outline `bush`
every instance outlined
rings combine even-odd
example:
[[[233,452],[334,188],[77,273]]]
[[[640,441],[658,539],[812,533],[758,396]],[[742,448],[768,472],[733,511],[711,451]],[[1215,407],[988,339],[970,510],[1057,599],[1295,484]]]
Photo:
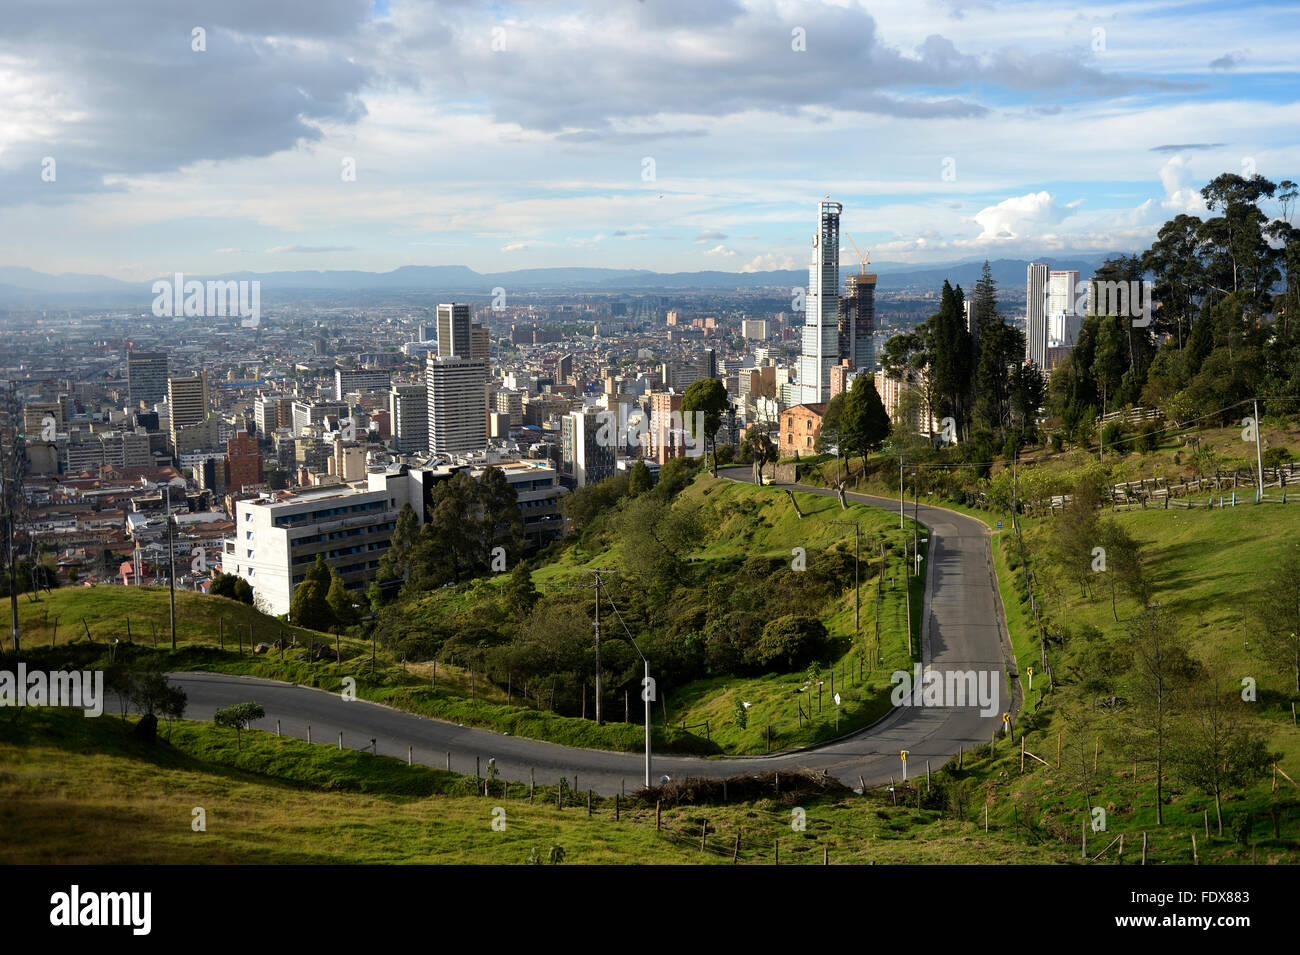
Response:
[[[765,670],[776,668],[786,671],[798,670],[819,656],[826,646],[827,632],[820,620],[810,616],[790,614],[771,621],[764,627],[762,635],[749,653],[749,661],[753,666]]]

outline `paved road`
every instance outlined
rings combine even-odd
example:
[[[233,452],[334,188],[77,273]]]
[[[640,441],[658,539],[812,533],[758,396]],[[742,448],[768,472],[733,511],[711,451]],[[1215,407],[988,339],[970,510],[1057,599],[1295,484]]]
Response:
[[[273,731],[278,719],[282,733],[304,739],[310,725],[314,742],[337,746],[340,730],[345,748],[363,749],[375,738],[378,754],[406,758],[408,745],[413,747],[416,762],[444,768],[450,751],[452,770],[471,774],[478,756],[484,767],[491,756],[505,779],[527,781],[533,768],[540,783],[578,775],[577,787],[611,795],[624,785],[639,787],[644,775],[644,755],[572,748],[439,721],[359,700],[348,702],[335,693],[256,678],[188,671],[171,676],[188,694],[187,717],[210,719],[216,708],[253,699],[265,706],[266,718],[256,725]],[[900,774],[899,750],[908,749],[910,771],[923,771],[928,759],[936,768],[959,750],[988,740],[992,730],[1001,728],[1001,715],[982,717],[976,707],[899,707],[881,721],[845,739],[805,751],[768,756],[713,759],[667,756],[654,758],[653,777],[720,776],[806,767],[826,771],[853,787],[861,776],[868,785],[884,784]],[[934,670],[1004,671],[1005,628],[991,563],[988,529],[980,521],[945,509],[920,505],[918,519],[929,529],[930,551],[922,640],[923,658]],[[852,493],[851,500],[897,512],[898,502]],[[749,480],[748,467],[724,470],[726,477]],[[834,491],[798,485],[798,490],[833,496]],[[995,683],[1007,708],[1005,680],[999,676]]]

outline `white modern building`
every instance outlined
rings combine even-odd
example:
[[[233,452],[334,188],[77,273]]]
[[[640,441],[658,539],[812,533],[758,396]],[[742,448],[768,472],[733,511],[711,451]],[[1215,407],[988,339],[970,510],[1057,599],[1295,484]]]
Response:
[[[293,593],[320,554],[351,589],[362,590],[377,571],[381,557],[387,551],[398,514],[404,504],[411,504],[421,522],[423,518],[423,472],[402,470],[371,472],[365,481],[294,494],[269,494],[236,503],[234,536],[224,539],[221,571],[244,578],[253,588],[256,599],[272,614],[288,614]]]
[[[342,402],[349,393],[385,392],[390,388],[391,376],[387,371],[371,369],[347,369],[335,367],[335,400]]]
[[[841,204],[828,199],[820,202],[818,230],[813,237],[808,289],[805,302],[805,323],[802,330],[801,356],[798,365],[798,380],[802,403],[824,403],[830,400],[830,369],[839,362],[839,244]]]

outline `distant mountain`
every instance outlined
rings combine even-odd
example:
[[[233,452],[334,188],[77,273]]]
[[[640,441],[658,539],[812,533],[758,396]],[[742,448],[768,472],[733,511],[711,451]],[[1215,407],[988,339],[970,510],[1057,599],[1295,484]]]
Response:
[[[741,272],[711,271],[663,273],[642,269],[546,268],[480,273],[463,265],[445,266],[405,266],[383,273],[356,270],[241,272],[207,275],[186,273],[186,279],[254,280],[262,282],[263,302],[298,297],[296,293],[363,291],[418,291],[485,296],[498,286],[516,294],[535,291],[618,292],[684,290],[724,290],[803,286],[807,281],[806,269]],[[20,267],[0,267],[0,307],[57,305],[146,307],[152,300],[152,281],[133,283],[101,276],[77,274],[51,275]],[[879,276],[879,288],[893,290],[912,288],[937,291],[945,280],[969,290],[980,276],[983,258],[922,267],[907,263],[876,262],[867,267]],[[1024,286],[1028,259],[997,259],[989,264],[998,286],[1008,290]],[[1055,269],[1076,269],[1086,277],[1108,256],[1083,258],[1041,258]],[[845,277],[857,270],[845,264],[841,270]]]

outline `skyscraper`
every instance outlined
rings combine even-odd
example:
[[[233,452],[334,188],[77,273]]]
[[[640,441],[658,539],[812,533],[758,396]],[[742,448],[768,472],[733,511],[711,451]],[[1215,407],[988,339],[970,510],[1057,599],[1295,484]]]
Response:
[[[798,378],[803,403],[819,403],[828,401],[830,396],[830,369],[839,361],[839,284],[838,271],[841,204],[827,199],[820,202],[818,230],[813,239],[801,353],[798,366]]]
[[[164,400],[168,392],[168,363],[167,354],[160,352],[143,352],[129,351],[128,356],[128,388],[131,404],[135,406],[142,402],[148,407]]]
[[[612,440],[615,427],[603,418],[601,414],[593,411],[574,411],[562,418],[561,443],[561,472],[577,487],[595,484],[614,475],[616,463],[616,451]],[[602,427],[607,433],[602,435]]]
[[[434,357],[427,358],[426,375],[428,410],[428,450],[434,453],[447,454],[482,450],[487,445],[487,399],[485,387],[486,367],[484,362],[467,359]]]
[[[870,372],[874,367],[874,292],[877,280],[876,273],[864,273],[848,276],[846,283],[846,293],[840,304],[842,344],[840,358],[849,360],[851,369],[864,368]]]
[[[201,370],[197,375],[186,377],[176,377],[169,379],[168,402],[170,410],[170,435],[173,452],[177,455],[198,449],[215,447],[218,437],[215,419],[209,419],[209,393],[206,372]]]
[[[1046,313],[1048,342],[1053,346],[1073,347],[1082,324],[1083,315],[1076,315],[1074,306],[1079,274],[1077,270],[1053,270],[1049,272]]]
[[[389,397],[389,407],[397,451],[405,452],[417,452],[429,450],[428,407],[428,386],[421,384],[393,384]]]
[[[1047,320],[1049,267],[1046,263],[1030,263],[1027,268],[1026,305],[1025,331],[1026,337],[1026,360],[1032,362],[1042,371],[1047,370],[1048,324]]]
[[[456,358],[468,359],[472,357],[471,325],[470,308],[468,304],[458,303],[437,305],[437,357],[442,358]]]

